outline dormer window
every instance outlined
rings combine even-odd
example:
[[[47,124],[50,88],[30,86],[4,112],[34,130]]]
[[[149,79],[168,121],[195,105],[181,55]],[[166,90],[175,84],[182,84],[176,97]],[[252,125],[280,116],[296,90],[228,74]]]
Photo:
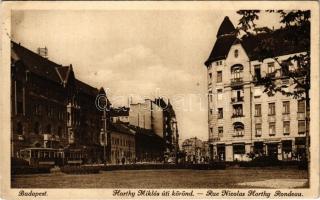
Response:
[[[237,58],[239,54],[239,52],[237,48],[234,52],[234,57]]]

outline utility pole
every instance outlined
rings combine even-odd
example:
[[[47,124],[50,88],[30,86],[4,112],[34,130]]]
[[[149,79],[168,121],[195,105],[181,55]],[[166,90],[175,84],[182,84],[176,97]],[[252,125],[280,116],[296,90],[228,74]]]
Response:
[[[103,131],[104,137],[104,142],[103,140],[104,146],[104,165],[106,165],[106,108],[104,108],[103,113],[103,122],[104,126],[103,130],[105,131]]]

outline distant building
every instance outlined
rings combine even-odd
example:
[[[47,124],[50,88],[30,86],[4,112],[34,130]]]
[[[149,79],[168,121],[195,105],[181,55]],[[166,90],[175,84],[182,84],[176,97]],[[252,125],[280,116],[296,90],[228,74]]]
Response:
[[[123,123],[111,123],[108,131],[110,136],[109,142],[110,152],[110,163],[113,164],[119,164],[123,162],[126,164],[129,163],[134,163],[136,158],[136,150],[135,137],[136,131],[128,127],[128,125]]]
[[[177,122],[175,112],[170,102],[166,102],[163,98],[158,98],[154,100],[147,99],[142,103],[132,104],[130,105],[129,120],[130,125],[132,125],[141,128],[139,129],[151,130],[151,132],[155,133],[158,137],[162,139],[161,143],[163,143],[161,146],[163,154],[162,156],[171,157],[175,157],[177,152],[179,151],[179,147],[178,142],[179,138]]]
[[[194,138],[190,138],[183,141],[182,146],[182,151],[185,155],[185,161],[191,163],[199,163],[208,162],[209,160],[209,152],[208,143],[206,142],[204,142],[196,137],[192,137]]]
[[[125,123],[129,123],[129,114],[130,108],[124,107],[120,107],[118,108],[111,108],[109,114],[113,123],[117,123],[120,122]]]
[[[264,86],[255,82],[261,77],[272,75],[280,67],[274,59],[268,58],[261,61],[257,60],[259,56],[254,50],[260,43],[262,39],[273,38],[278,40],[279,47],[276,53],[278,62],[296,54],[304,53],[306,49],[302,49],[298,46],[293,45],[293,41],[289,46],[290,41],[284,42],[287,34],[291,33],[285,29],[276,30],[271,33],[267,33],[250,36],[241,39],[237,38],[236,32],[235,28],[229,18],[225,17],[218,31],[216,41],[209,57],[205,63],[207,68],[208,88],[208,102],[209,107],[208,112],[208,124],[209,140],[214,158],[227,161],[239,160],[244,161],[250,159],[248,155],[250,153],[257,155],[267,155],[282,160],[286,160],[301,159],[305,154],[306,125],[305,122],[306,113],[304,100],[297,100],[278,93],[269,97],[265,92],[263,94]],[[283,71],[279,72],[274,76],[279,78],[277,84],[288,85],[292,84],[291,80],[286,77]],[[292,69],[297,67],[297,63],[292,63],[288,70]],[[287,91],[292,90],[294,86],[290,86]]]

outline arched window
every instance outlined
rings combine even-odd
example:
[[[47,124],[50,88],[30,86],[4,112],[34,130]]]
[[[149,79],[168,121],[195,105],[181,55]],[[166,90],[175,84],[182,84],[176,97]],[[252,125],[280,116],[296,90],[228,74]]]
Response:
[[[235,64],[237,65],[233,65],[231,68],[231,70],[232,78],[236,81],[242,80],[243,65],[239,64]]]
[[[241,122],[236,122],[232,125],[234,125],[234,130],[235,136],[243,136],[244,132],[244,124]]]

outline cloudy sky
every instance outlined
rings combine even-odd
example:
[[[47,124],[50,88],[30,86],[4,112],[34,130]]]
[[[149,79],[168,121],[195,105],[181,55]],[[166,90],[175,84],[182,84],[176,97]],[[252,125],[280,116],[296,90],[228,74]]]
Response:
[[[13,11],[12,16],[12,34],[13,40],[34,51],[39,47],[48,47],[49,59],[59,64],[66,65],[72,64],[76,77],[98,88],[102,86],[108,89],[108,93],[112,103],[116,106],[126,105],[129,96],[133,96],[133,102],[145,98],[153,98],[157,96],[169,97],[176,110],[181,142],[187,138],[196,136],[201,139],[207,140],[208,136],[207,120],[206,75],[206,69],[203,63],[207,58],[215,41],[217,31],[224,17],[228,15],[232,22],[237,25],[239,18],[235,11],[199,10],[114,10],[110,11]],[[277,17],[262,15],[259,21],[259,25],[269,25],[274,26],[279,21]]]

